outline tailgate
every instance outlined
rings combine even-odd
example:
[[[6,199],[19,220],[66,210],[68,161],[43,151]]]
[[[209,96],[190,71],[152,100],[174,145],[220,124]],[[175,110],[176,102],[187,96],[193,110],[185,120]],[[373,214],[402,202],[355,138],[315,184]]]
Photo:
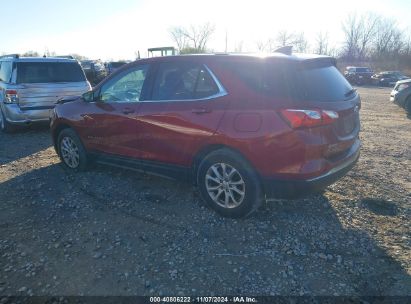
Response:
[[[57,100],[62,97],[73,96],[78,96],[86,92],[90,89],[88,82],[75,82],[73,83],[47,83],[25,84],[19,85],[17,88],[19,99],[19,105],[21,108],[30,107],[53,107]]]

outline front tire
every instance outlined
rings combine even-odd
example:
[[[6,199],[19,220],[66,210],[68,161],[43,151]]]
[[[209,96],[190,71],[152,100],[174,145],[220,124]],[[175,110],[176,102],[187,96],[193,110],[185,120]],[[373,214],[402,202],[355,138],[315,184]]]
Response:
[[[197,180],[198,186],[202,197],[209,206],[223,216],[233,218],[238,218],[247,216],[256,211],[262,202],[262,189],[259,177],[249,163],[242,157],[236,153],[226,149],[222,149],[209,153],[201,162],[198,169]]]
[[[74,130],[70,129],[64,129],[59,133],[58,138],[58,153],[61,160],[64,165],[68,168],[75,171],[82,171],[86,169],[88,164],[88,160],[87,153],[79,137]]]

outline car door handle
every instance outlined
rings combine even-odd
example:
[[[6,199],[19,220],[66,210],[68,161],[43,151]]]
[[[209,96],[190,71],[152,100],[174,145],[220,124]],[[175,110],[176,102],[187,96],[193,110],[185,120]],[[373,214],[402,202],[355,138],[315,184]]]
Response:
[[[211,111],[210,109],[204,108],[197,108],[199,109],[194,109],[193,108],[192,113],[199,114],[203,114],[210,113]]]
[[[121,111],[125,114],[127,114],[134,113],[134,109],[130,108],[126,108]]]

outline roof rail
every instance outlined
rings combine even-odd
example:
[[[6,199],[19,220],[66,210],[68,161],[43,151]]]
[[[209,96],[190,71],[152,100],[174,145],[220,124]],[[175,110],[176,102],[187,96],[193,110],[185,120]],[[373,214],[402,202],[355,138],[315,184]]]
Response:
[[[50,59],[50,57],[53,58],[59,58],[72,59],[76,59],[71,55],[60,55],[58,56],[49,56]]]
[[[6,55],[1,55],[0,58],[19,58],[20,55],[18,54],[10,54]]]
[[[291,55],[292,54],[292,50],[293,46],[284,46],[282,47],[281,47],[275,50],[275,51],[273,52],[280,53],[287,55]]]

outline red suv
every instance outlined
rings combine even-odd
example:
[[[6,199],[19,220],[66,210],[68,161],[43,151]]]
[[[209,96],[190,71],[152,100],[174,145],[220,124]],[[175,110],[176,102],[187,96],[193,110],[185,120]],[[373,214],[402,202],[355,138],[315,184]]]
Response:
[[[140,60],[126,65],[108,77],[91,91],[76,99],[62,99],[52,114],[51,128],[55,149],[65,165],[73,170],[83,170],[92,161],[186,179],[197,184],[204,200],[222,215],[232,217],[245,216],[256,210],[263,200],[270,197],[296,197],[308,192],[321,190],[341,177],[354,166],[359,156],[360,142],[358,137],[360,126],[359,117],[360,97],[337,69],[333,58],[321,56],[274,54],[267,57],[240,55],[207,55],[159,57]]]

